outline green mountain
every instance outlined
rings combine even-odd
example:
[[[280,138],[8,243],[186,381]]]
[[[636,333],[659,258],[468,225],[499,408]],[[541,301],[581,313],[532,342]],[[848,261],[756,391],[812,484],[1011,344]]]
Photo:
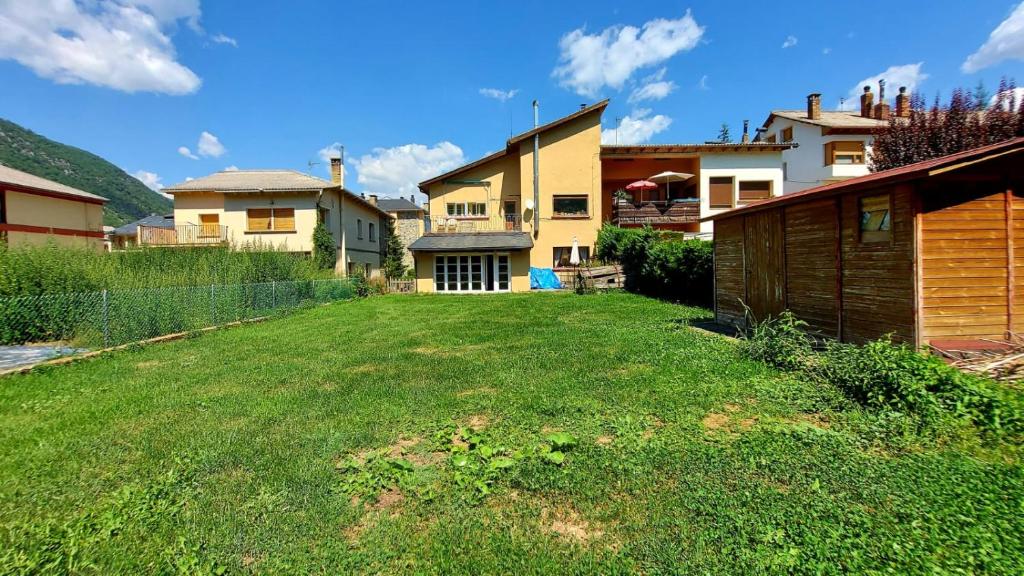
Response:
[[[7,120],[0,118],[0,162],[10,167],[105,197],[109,200],[104,207],[104,224],[116,226],[155,213],[166,213],[172,210],[171,201],[156,193],[115,165],[92,153],[48,139]]]

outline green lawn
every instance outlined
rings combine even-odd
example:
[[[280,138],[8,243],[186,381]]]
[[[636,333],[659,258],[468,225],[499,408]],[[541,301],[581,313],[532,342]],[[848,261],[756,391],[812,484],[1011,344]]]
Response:
[[[534,573],[754,574],[759,573],[1019,573],[1024,563],[1024,475],[1017,446],[988,443],[971,434],[896,447],[878,440],[887,423],[847,405],[833,390],[806,384],[740,357],[734,342],[686,326],[707,312],[628,295],[535,294],[472,297],[430,296],[380,297],[313,308],[278,319],[0,380],[0,572],[161,573]]]

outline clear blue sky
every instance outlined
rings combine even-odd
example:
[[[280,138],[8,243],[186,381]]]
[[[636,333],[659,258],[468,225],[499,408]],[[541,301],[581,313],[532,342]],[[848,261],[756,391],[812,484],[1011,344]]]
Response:
[[[821,91],[826,107],[834,107],[863,81],[887,71],[891,88],[907,82],[930,98],[958,86],[972,88],[981,78],[994,93],[1001,75],[1024,81],[1024,10],[1016,0],[907,1],[862,8],[851,2],[573,2],[524,0],[517,2],[348,2],[321,1],[101,0],[61,7],[56,0],[0,0],[0,115],[54,139],[92,151],[156,185],[167,185],[229,167],[307,169],[307,161],[321,162],[321,150],[336,142],[345,145],[349,188],[386,194],[409,193],[417,180],[500,148],[509,133],[530,127],[532,98],[540,99],[542,122],[604,97],[613,99],[603,121],[610,130],[621,117],[620,141],[691,142],[713,138],[724,121],[738,138],[743,118],[758,126],[772,108],[803,108],[808,92]],[[312,169],[324,177],[324,165]]]

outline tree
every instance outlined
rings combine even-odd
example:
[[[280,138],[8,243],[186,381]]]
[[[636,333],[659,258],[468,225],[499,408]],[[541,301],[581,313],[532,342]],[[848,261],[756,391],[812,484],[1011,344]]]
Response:
[[[717,139],[718,142],[723,143],[727,143],[731,142],[731,137],[728,123],[722,123]]]
[[[312,241],[313,245],[313,256],[314,262],[319,269],[334,269],[337,258],[337,251],[334,237],[332,236],[323,222],[318,222],[314,229]]]
[[[386,242],[385,245],[385,257],[383,267],[385,276],[389,279],[400,278],[405,274],[407,267],[404,262],[404,256],[405,248],[402,243],[400,236],[395,232],[395,222],[389,218],[385,225]]]
[[[990,95],[988,91],[985,87],[983,81],[979,79],[979,81],[974,90],[972,96],[977,110],[984,110],[988,108],[988,102],[990,99]]]
[[[872,171],[886,170],[1007,140],[1018,134],[1024,134],[1024,106],[1019,106],[1014,97],[1015,84],[1003,78],[992,106],[983,107],[986,92],[976,88],[973,93],[959,88],[952,92],[949,103],[943,107],[938,95],[931,109],[926,111],[923,98],[918,94],[911,95],[909,117],[903,118],[893,116],[887,125],[876,131],[869,166]]]

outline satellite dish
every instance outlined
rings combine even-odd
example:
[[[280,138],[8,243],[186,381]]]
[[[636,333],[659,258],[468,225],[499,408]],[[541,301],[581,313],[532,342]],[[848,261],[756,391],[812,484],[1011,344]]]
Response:
[[[535,206],[534,205],[534,201],[531,199],[527,199],[525,203],[525,208],[528,210],[533,210]]]

